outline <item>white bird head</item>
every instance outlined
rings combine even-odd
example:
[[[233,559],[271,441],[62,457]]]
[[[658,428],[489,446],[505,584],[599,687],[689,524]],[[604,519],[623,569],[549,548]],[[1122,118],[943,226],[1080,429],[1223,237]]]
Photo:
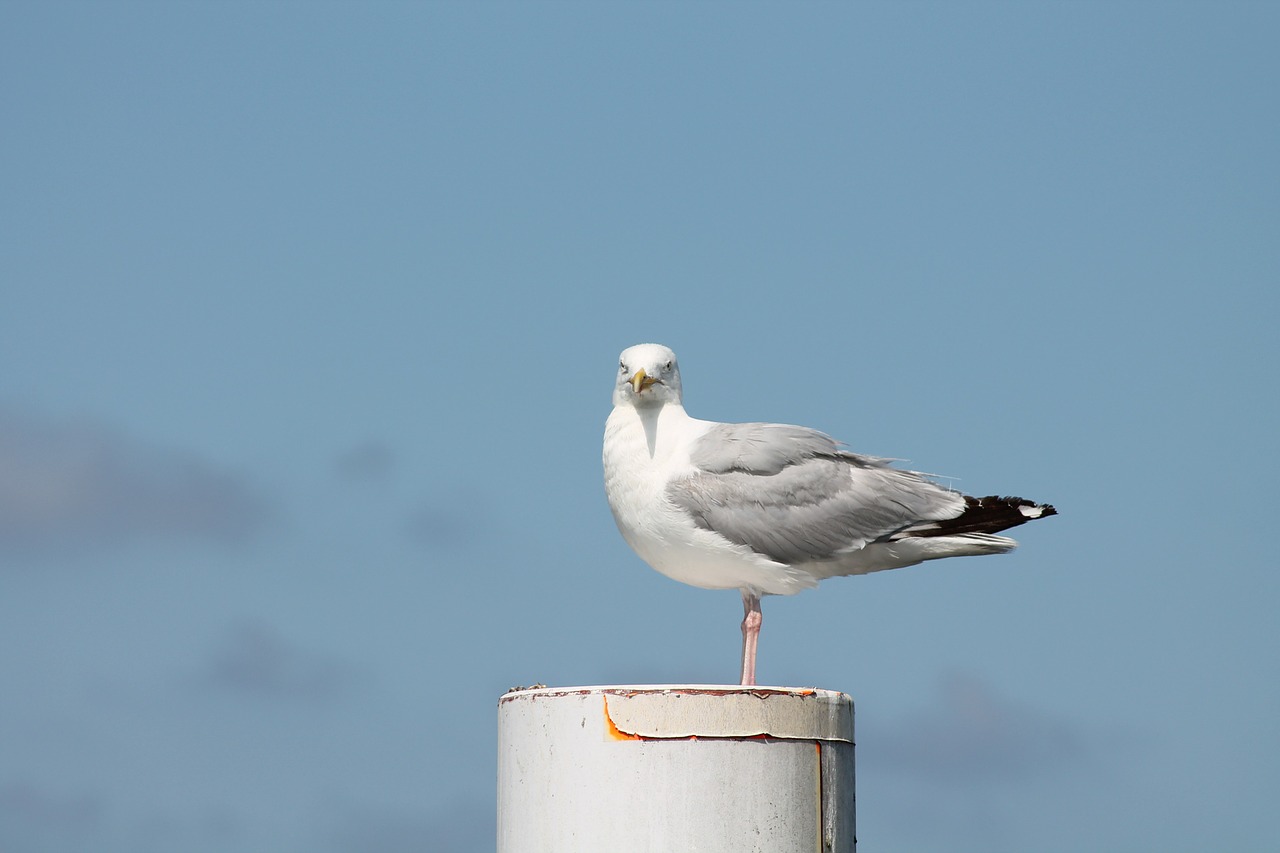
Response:
[[[620,356],[613,401],[615,406],[630,405],[637,407],[661,406],[667,403],[680,404],[682,399],[681,381],[678,364],[674,352],[666,346],[650,343],[632,346],[622,352]]]

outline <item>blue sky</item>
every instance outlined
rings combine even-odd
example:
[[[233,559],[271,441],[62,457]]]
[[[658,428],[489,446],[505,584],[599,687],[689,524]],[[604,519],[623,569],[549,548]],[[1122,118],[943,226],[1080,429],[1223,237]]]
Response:
[[[625,4],[9,3],[0,8],[0,664],[0,848],[17,851],[481,851],[493,849],[496,699],[508,686],[732,681],[737,666],[739,597],[680,586],[647,568],[618,537],[603,497],[599,453],[617,352],[641,340],[668,343],[681,357],[688,410],[698,418],[796,422],[825,430],[862,452],[900,458],[976,494],[1014,493],[1056,504],[1062,516],[1022,528],[1018,553],[827,582],[819,591],[764,601],[760,681],[844,690],[857,700],[861,851],[1273,851],[1280,743],[1279,580],[1273,550],[1280,260],[1280,115],[1274,107],[1280,13],[1266,3]]]

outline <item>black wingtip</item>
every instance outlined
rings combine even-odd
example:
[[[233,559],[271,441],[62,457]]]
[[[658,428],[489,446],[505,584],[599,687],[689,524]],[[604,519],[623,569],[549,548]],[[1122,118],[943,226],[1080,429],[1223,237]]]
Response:
[[[980,498],[965,496],[966,502],[970,507],[987,508],[1002,506],[1013,508],[1025,516],[1027,521],[1058,514],[1056,508],[1050,504],[1040,504],[1030,500],[1014,496],[1002,496],[992,495]]]
[[[1034,520],[1058,514],[1056,508],[1049,504],[1039,504],[1021,497],[992,495],[981,497],[965,496],[966,508],[959,516],[948,520],[937,522],[935,526],[912,532],[917,536],[940,536],[973,533],[993,534]]]

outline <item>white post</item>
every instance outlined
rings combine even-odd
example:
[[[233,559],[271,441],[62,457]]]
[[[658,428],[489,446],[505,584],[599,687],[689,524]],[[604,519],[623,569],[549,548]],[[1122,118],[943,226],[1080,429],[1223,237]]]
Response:
[[[498,853],[628,853],[643,851],[854,853],[853,701],[843,693],[813,689],[703,685],[658,685],[528,689],[506,693],[499,702]]]

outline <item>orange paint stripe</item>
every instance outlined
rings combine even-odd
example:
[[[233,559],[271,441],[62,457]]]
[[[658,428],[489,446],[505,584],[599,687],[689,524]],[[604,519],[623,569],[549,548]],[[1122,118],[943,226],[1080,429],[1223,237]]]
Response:
[[[603,709],[606,735],[615,740],[642,740],[643,738],[639,735],[634,734],[621,731],[616,725],[612,719],[609,712],[607,696],[602,696],[603,702]]]

